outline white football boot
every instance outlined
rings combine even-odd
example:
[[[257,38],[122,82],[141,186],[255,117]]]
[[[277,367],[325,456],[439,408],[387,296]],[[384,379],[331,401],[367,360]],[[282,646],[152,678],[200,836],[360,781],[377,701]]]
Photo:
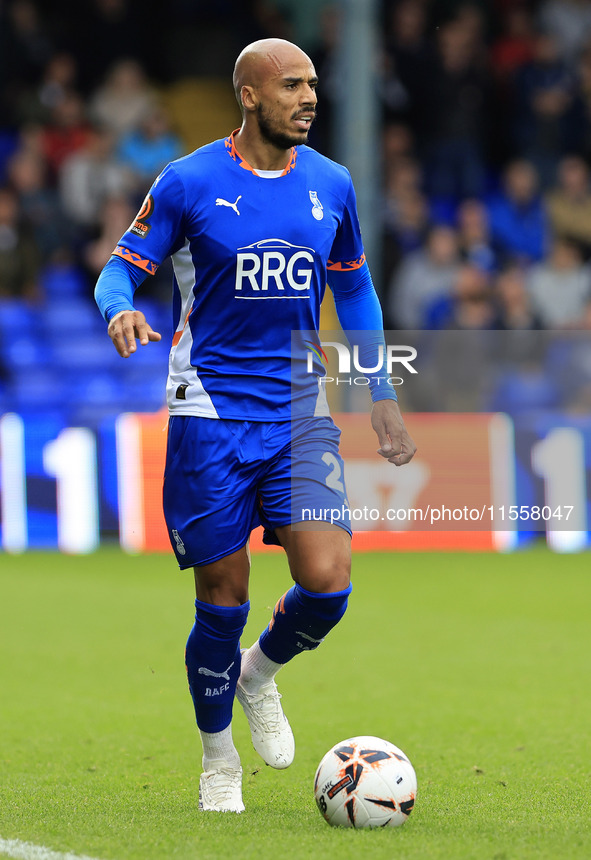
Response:
[[[228,763],[222,760],[210,762],[210,769],[203,772],[200,777],[199,794],[199,810],[206,811],[231,812],[240,813],[246,809],[242,799],[242,767],[231,767]]]
[[[238,679],[236,694],[249,723],[254,749],[268,765],[276,769],[285,769],[293,762],[295,751],[295,744],[293,732],[281,705],[281,695],[274,680],[267,681],[257,689],[256,693],[249,693]]]

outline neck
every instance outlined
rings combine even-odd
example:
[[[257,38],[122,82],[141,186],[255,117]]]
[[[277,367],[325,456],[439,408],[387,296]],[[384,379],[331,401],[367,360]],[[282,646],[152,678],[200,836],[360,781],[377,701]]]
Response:
[[[255,134],[248,130],[244,124],[234,136],[234,144],[241,157],[255,170],[283,170],[289,163],[291,156],[292,148],[285,149],[279,148],[267,141],[260,134]]]

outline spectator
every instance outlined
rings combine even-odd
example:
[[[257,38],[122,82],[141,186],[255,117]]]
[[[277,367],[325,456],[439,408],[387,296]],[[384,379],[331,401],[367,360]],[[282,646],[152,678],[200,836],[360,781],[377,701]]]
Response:
[[[540,319],[534,310],[527,288],[527,271],[520,265],[510,262],[498,275],[493,287],[493,300],[495,308],[495,317],[491,327],[499,333],[495,337],[496,354],[493,369],[500,374],[511,376],[516,369],[538,364],[545,354],[547,341],[540,333],[543,327]]]
[[[591,44],[583,52],[577,67],[577,79],[578,89],[575,109],[581,128],[580,135],[575,147],[568,151],[582,154],[589,163],[591,156]]]
[[[580,329],[585,330],[591,331],[591,301],[588,301],[585,305],[580,320]]]
[[[409,126],[403,122],[389,121],[384,126],[382,137],[382,147],[384,170],[386,174],[391,167],[396,167],[399,161],[413,156],[414,144],[414,140],[412,132]]]
[[[113,134],[107,129],[95,127],[90,129],[86,144],[64,160],[59,173],[59,189],[62,203],[65,213],[77,227],[89,228],[98,227],[101,217],[100,213],[104,202],[109,196],[130,193],[134,187],[131,171],[116,158],[113,151]]]
[[[495,313],[492,301],[488,275],[474,264],[466,263],[458,269],[452,290],[448,295],[435,299],[426,309],[426,329],[488,330],[493,326]]]
[[[132,58],[144,66],[147,61],[152,63],[151,68],[159,68],[164,61],[162,39],[165,32],[165,16],[171,17],[171,3],[136,3],[131,0],[87,0],[83,3],[69,3],[68,16],[71,22],[66,43],[69,50],[75,55],[80,71],[80,84],[85,96],[93,92],[112,66],[124,57]]]
[[[429,222],[429,210],[427,198],[418,189],[405,194],[395,201],[387,199],[385,208],[386,227],[384,233],[383,260],[383,271],[385,280],[389,281],[393,272],[400,263],[402,257],[421,248],[428,230]]]
[[[397,117],[404,116],[409,106],[409,95],[401,80],[392,55],[384,51],[381,56],[381,72],[378,83],[378,91],[380,98],[383,112],[386,117]]]
[[[467,199],[460,204],[457,213],[457,225],[460,249],[462,257],[465,261],[485,272],[491,273],[496,267],[497,261],[491,239],[488,212],[484,204],[474,199]]]
[[[556,41],[561,56],[569,66],[573,66],[583,48],[591,37],[591,6],[588,0],[547,0],[542,4],[539,14],[539,23],[542,30],[548,33],[552,33]]]
[[[104,266],[109,259],[121,236],[127,229],[133,218],[135,211],[130,205],[126,198],[114,194],[105,198],[101,206],[97,211],[99,218],[99,233],[97,238],[88,243],[83,253],[85,265],[89,271],[93,284]]]
[[[142,118],[137,129],[127,132],[121,139],[116,151],[118,157],[122,164],[126,165],[135,182],[137,188],[141,189],[147,187],[166,165],[183,154],[184,148],[180,138],[171,130],[168,115],[162,106],[154,104]]]
[[[399,259],[400,255],[407,254],[420,248],[425,238],[429,224],[429,210],[427,198],[418,190],[410,190],[396,198],[390,196],[386,202],[385,220],[386,224],[386,235],[394,260]]]
[[[112,66],[104,82],[94,93],[90,100],[89,111],[92,120],[98,124],[110,129],[114,134],[117,140],[125,134],[137,128],[148,111],[154,104],[154,93],[140,64],[132,59],[121,59]]]
[[[464,21],[457,19],[442,25],[438,32],[438,56],[423,103],[417,106],[424,114],[428,127],[420,141],[425,165],[428,193],[436,197],[454,201],[466,197],[478,197],[485,192],[486,178],[483,143],[485,138],[489,95],[489,82],[481,60],[479,45],[473,38],[473,24],[471,20]]]
[[[546,210],[539,193],[539,181],[537,171],[531,163],[521,158],[511,162],[503,173],[503,189],[491,199],[488,205],[492,238],[500,253],[505,259],[515,257],[525,263],[542,260],[547,246],[548,222]]]
[[[386,195],[384,201],[384,222],[387,241],[393,245],[392,249],[396,255],[415,250],[420,247],[425,237],[429,220],[429,212],[428,201],[421,191],[422,173],[419,163],[411,157],[404,157],[394,162],[387,171]]]
[[[19,129],[18,141],[16,149],[23,150],[36,155],[45,163],[45,130],[43,126],[39,124],[32,123],[22,125]]]
[[[270,37],[293,39],[289,18],[289,7],[294,5],[273,0],[173,0],[172,4],[161,4],[166,10],[166,36],[163,46],[167,64],[167,72],[177,79],[207,75],[222,76],[233,66],[236,53],[245,45],[255,40]],[[302,6],[309,17],[321,4],[314,3]]]
[[[46,179],[46,165],[41,155],[33,149],[20,148],[11,159],[8,166],[8,176],[11,188],[17,193],[20,203],[22,216],[31,227],[34,239],[43,261],[49,260],[55,252],[67,245],[71,237],[56,190],[48,185]]]
[[[497,313],[494,328],[507,331],[518,330],[540,330],[542,326],[540,318],[533,309],[527,286],[526,270],[517,264],[511,262],[497,275],[494,291]]]
[[[387,310],[392,324],[397,327],[411,330],[424,329],[427,319],[427,312],[436,300],[450,297],[460,268],[460,262],[456,232],[449,227],[439,225],[431,229],[424,247],[409,254],[405,257],[391,280],[387,305]]]
[[[35,4],[30,0],[15,0],[7,5],[6,14],[0,21],[0,105],[2,112],[3,121],[10,125],[18,121],[18,109],[21,99],[30,87],[35,84],[53,53],[54,47]],[[4,11],[0,3],[0,14]]]
[[[317,89],[319,101],[323,106],[316,119],[311,129],[309,140],[311,146],[330,156],[334,150],[334,133],[333,129],[335,109],[340,94],[341,84],[337,58],[339,41],[341,34],[341,8],[331,4],[323,8],[319,14],[319,45],[311,56],[319,78],[318,89]]]
[[[29,300],[37,300],[39,296],[38,278],[40,261],[38,251],[30,229],[22,222],[18,198],[12,189],[5,187],[0,189],[0,298],[21,298]]]
[[[514,145],[522,156],[532,161],[538,170],[544,188],[553,182],[557,163],[563,152],[575,149],[581,129],[576,121],[575,80],[573,73],[569,70],[559,53],[557,42],[553,35],[542,33],[536,37],[533,60],[522,67],[515,80],[515,100]]]
[[[122,234],[126,231],[136,212],[135,208],[131,207],[128,199],[117,195],[113,195],[105,199],[100,211],[100,222],[98,236],[87,244],[82,253],[84,264],[90,280],[94,284],[98,275],[110,257]],[[172,279],[172,268],[169,260],[159,267],[157,273],[142,285],[142,297],[170,303],[170,294]]]
[[[547,329],[567,327],[576,327],[582,319],[586,305],[591,296],[591,268],[584,264],[578,246],[569,240],[562,238],[556,238],[549,259],[534,266],[528,276],[527,285],[534,312],[538,314],[542,324]]]
[[[0,185],[6,183],[6,167],[9,160],[18,147],[18,135],[15,130],[0,127]]]
[[[425,238],[429,224],[429,203],[422,190],[423,179],[421,165],[412,155],[413,136],[406,124],[390,122],[385,127],[383,137],[383,164],[385,191],[383,202],[383,271],[384,283],[388,282],[402,255],[420,248]]]
[[[86,118],[85,105],[79,94],[74,91],[69,91],[52,109],[50,123],[44,127],[42,134],[42,141],[43,151],[50,170],[50,178],[52,182],[56,182],[61,167],[66,158],[86,145],[90,135],[90,128]]]
[[[19,123],[46,124],[51,122],[52,111],[62,100],[67,98],[70,92],[75,89],[77,72],[75,60],[69,53],[60,52],[52,55],[45,67],[41,79],[23,95],[18,106]]]
[[[535,39],[532,16],[525,3],[506,7],[502,19],[501,31],[490,50],[491,67],[505,95],[510,88],[511,81],[519,70],[533,59]]]
[[[558,168],[558,182],[546,196],[546,205],[553,233],[558,236],[568,238],[581,243],[587,255],[591,254],[591,193],[589,169],[584,159],[576,155],[570,155],[562,159]]]
[[[421,108],[429,96],[435,59],[432,47],[426,36],[427,23],[426,4],[421,0],[400,0],[400,2],[392,4],[389,10],[386,25],[389,32],[386,38],[385,50],[409,99],[406,114],[413,130],[421,136],[426,132],[425,122],[427,118],[423,113]]]

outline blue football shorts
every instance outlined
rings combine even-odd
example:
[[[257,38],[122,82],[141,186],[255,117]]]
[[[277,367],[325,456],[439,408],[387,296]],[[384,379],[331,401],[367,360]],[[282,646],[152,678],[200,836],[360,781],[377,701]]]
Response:
[[[275,528],[307,520],[315,521],[319,529],[328,521],[352,533],[343,476],[343,462],[338,450],[340,431],[329,417],[307,418],[292,422],[257,422],[174,415],[170,417],[163,494],[164,513],[171,543],[181,569],[211,563],[236,551],[247,543],[252,529],[260,525],[265,528],[264,543],[279,545]]]

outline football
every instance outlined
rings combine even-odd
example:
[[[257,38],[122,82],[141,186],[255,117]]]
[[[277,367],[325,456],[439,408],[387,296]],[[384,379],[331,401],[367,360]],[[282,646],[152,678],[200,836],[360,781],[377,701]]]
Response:
[[[414,769],[404,752],[388,741],[372,736],[358,736],[342,741],[330,749],[322,759],[316,772],[314,790],[317,806],[324,819],[332,826],[363,828],[391,826],[400,826],[407,820],[413,808],[417,792],[417,782]]]

